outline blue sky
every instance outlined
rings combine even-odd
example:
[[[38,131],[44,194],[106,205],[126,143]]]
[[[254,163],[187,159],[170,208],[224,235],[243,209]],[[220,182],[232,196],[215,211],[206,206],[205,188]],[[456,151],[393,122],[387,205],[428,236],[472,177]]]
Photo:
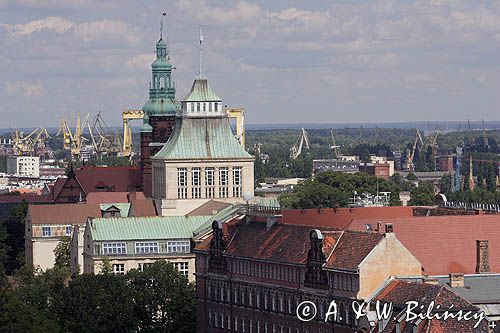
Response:
[[[219,1],[190,0],[168,1],[0,0],[0,127],[41,126],[58,126],[60,116],[76,119],[76,111],[95,113],[101,109],[108,124],[119,125],[122,109],[139,108],[145,103],[155,42],[158,38],[161,12],[167,10],[166,30],[174,63],[178,100],[187,93],[198,68],[198,29],[201,24],[205,32],[204,68],[212,87],[228,106],[245,107],[247,123],[308,123],[416,121],[482,119],[499,121],[500,90],[500,1],[425,0],[309,1]]]

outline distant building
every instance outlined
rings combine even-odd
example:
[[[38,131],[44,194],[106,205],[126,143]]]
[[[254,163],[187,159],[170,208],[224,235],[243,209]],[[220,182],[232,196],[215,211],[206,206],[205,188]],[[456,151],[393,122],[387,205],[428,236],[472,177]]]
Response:
[[[153,197],[162,216],[183,215],[206,202],[212,199],[225,202],[236,203],[251,199],[254,195],[254,158],[243,148],[235,137],[231,129],[227,113],[222,107],[222,99],[212,91],[206,78],[199,76],[195,80],[189,93],[182,101],[181,113],[177,114],[174,132],[168,141],[155,156],[151,157],[153,169]]]
[[[24,177],[40,178],[40,157],[24,156],[16,156],[7,158],[7,173],[12,175],[16,175]]]
[[[213,222],[211,236],[203,240],[195,250],[196,256],[197,320],[198,332],[226,332],[230,331],[257,332],[354,332],[357,326],[351,306],[353,301],[367,298],[390,276],[403,272],[408,275],[418,274],[421,270],[421,265],[391,233],[383,235],[371,232],[340,231],[335,229],[322,227],[316,229],[306,226],[259,222],[247,215],[246,219],[234,224]],[[298,319],[296,313],[298,304],[306,300],[316,302],[318,311],[314,320],[306,322]],[[337,319],[325,321],[326,310],[332,299],[336,301],[340,315]]]
[[[314,176],[322,172],[329,171],[341,172],[346,173],[354,173],[359,172],[360,163],[359,160],[355,160],[329,159],[324,159],[320,160],[313,160],[313,176]]]

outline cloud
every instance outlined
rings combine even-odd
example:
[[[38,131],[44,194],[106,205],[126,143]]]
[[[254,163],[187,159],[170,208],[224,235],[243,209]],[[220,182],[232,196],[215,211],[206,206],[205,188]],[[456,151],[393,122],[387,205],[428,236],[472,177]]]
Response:
[[[42,97],[46,95],[46,91],[44,86],[39,82],[35,83],[31,83],[27,82],[18,81],[16,82],[6,82],[5,86],[5,90],[8,95],[13,96],[22,96],[28,98],[37,98]]]
[[[235,2],[230,8],[218,7],[213,7],[209,5],[207,1],[201,0],[182,0],[177,3],[178,9],[184,12],[188,12],[195,16],[200,22],[215,23],[222,25],[236,24],[238,25],[247,23],[260,18],[263,13],[261,8],[257,5],[242,1]]]
[[[135,56],[131,58],[126,62],[127,66],[143,70],[149,66],[153,61],[155,59],[155,55],[152,53],[143,53],[145,54],[140,54]]]
[[[44,30],[51,30],[61,34],[67,31],[73,27],[73,23],[65,19],[58,17],[48,17],[43,19],[31,21],[27,23],[23,24],[1,24],[0,26],[7,30],[10,33],[14,35],[30,35],[36,32]]]
[[[104,38],[106,36],[115,36],[119,38],[123,38],[122,41],[129,43],[136,43],[138,39],[134,34],[132,28],[125,23],[121,21],[111,20],[102,20],[98,21],[86,22],[78,24],[74,27],[74,31],[75,35],[81,38],[84,42],[88,42],[92,40]]]

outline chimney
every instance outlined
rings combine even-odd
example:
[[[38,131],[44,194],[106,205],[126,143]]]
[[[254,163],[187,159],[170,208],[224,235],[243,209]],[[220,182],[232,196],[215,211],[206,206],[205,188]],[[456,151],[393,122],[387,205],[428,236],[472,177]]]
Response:
[[[276,224],[276,217],[274,216],[269,216],[271,217],[267,217],[266,222],[266,229],[269,230]]]
[[[453,274],[449,274],[449,283],[450,287],[455,288],[461,288],[465,287],[464,278],[464,274],[460,273],[451,273]]]
[[[479,274],[484,273],[488,273],[490,272],[489,261],[488,244],[488,240],[476,240],[476,252],[477,258],[476,273]]]

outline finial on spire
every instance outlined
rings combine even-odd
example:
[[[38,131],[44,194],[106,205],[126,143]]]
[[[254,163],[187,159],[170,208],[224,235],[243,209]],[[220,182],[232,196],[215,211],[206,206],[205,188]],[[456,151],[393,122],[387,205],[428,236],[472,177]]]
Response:
[[[162,39],[163,27],[163,19],[166,15],[166,12],[163,12],[162,15],[160,29],[160,39]]]
[[[203,75],[203,71],[202,54],[202,49],[203,35],[202,26],[200,26],[199,31],[199,44],[200,42],[199,51],[199,72],[199,77],[201,78]]]

